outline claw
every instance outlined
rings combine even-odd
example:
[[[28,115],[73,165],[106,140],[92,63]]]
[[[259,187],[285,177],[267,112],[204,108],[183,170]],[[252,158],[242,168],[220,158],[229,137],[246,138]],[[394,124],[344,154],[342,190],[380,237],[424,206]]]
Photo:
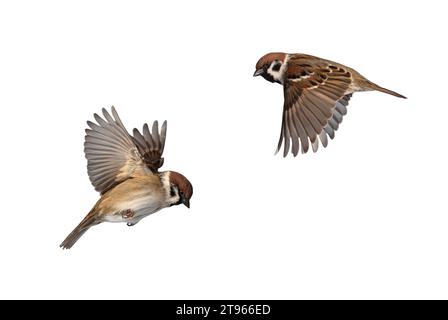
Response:
[[[126,211],[122,212],[122,218],[124,219],[128,219],[133,218],[135,214],[134,213],[131,209],[127,209]]]

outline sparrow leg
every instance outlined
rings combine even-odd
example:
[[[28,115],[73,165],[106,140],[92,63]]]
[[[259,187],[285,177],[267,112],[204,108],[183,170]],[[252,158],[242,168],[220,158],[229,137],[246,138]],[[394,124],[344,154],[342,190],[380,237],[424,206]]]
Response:
[[[122,212],[121,214],[123,219],[129,219],[133,218],[135,214],[131,209],[127,209],[127,210]]]
[[[128,222],[127,221],[127,226],[131,227],[132,226],[136,225],[141,219],[141,216],[140,218],[134,219]]]

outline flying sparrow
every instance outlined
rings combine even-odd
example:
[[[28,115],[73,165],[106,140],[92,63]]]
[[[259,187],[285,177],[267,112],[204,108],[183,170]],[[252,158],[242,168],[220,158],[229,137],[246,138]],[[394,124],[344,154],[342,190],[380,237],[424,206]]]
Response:
[[[302,153],[307,153],[310,143],[314,152],[318,150],[319,139],[325,148],[328,143],[327,135],[333,140],[335,133],[347,112],[347,106],[351,97],[354,92],[376,90],[402,98],[406,97],[372,83],[353,69],[335,62],[304,54],[290,54],[277,52],[264,55],[257,63],[254,77],[260,75],[268,81],[282,84],[284,89],[284,103],[281,133],[276,153],[279,151],[284,140],[284,158],[288,153],[292,144],[292,155],[297,156],[301,145]]]
[[[113,106],[111,110],[112,116],[103,108],[104,119],[96,114],[93,115],[98,124],[88,121],[87,125],[91,128],[86,130],[84,149],[87,160],[88,175],[95,189],[100,192],[101,197],[92,209],[76,228],[70,233],[60,246],[65,249],[71,248],[75,243],[89,228],[102,222],[126,222],[129,227],[138,223],[141,219],[162,209],[174,205],[183,204],[189,208],[189,202],[193,192],[192,184],[181,174],[173,171],[158,172],[158,170],[163,164],[164,158],[162,158],[166,138],[167,122],[163,123],[160,134],[158,127],[158,121],[154,122],[150,133],[148,125],[144,124],[142,132],[134,128],[132,136],[128,134]]]

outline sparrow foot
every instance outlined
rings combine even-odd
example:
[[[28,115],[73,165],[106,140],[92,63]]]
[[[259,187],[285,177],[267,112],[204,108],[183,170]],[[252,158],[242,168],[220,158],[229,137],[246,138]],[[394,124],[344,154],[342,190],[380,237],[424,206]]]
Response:
[[[128,219],[133,218],[135,214],[131,209],[127,209],[126,211],[122,212],[122,214],[121,214],[123,219]]]

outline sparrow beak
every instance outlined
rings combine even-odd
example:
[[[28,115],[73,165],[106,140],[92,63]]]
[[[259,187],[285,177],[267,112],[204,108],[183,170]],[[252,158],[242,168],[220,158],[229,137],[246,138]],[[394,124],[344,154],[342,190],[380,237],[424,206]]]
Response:
[[[189,199],[185,199],[185,197],[182,201],[183,204],[188,208],[190,208],[190,203]]]
[[[254,72],[253,76],[255,77],[260,75],[264,73],[264,69],[258,69]]]

